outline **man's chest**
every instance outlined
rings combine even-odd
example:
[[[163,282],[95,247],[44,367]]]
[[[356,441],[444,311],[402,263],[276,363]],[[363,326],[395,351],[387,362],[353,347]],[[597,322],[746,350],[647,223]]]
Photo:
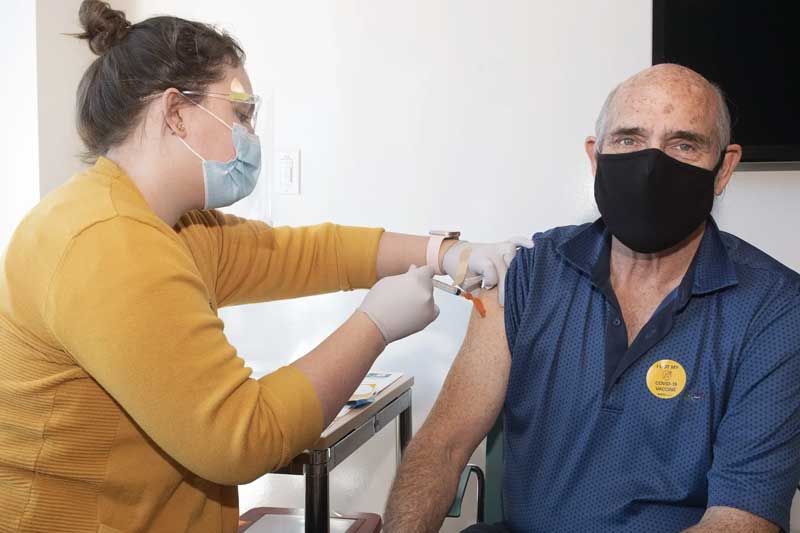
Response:
[[[623,318],[627,336],[628,346],[632,345],[643,328],[655,315],[660,306],[664,304],[670,293],[678,285],[677,281],[665,286],[650,286],[646,284],[638,285],[634,284],[623,286],[618,285],[614,287],[615,298]]]
[[[623,362],[612,380],[606,379],[607,335],[615,329],[615,309],[600,295],[593,293],[584,298],[573,297],[567,305],[541,306],[525,313],[513,350],[507,400],[504,412],[510,450],[534,462],[537,470],[548,470],[549,461],[560,466],[549,479],[573,476],[588,483],[603,479],[602,488],[635,499],[634,484],[660,494],[665,483],[676,491],[663,497],[668,500],[692,502],[702,506],[705,495],[705,475],[711,464],[714,439],[725,410],[741,347],[738,335],[722,327],[720,302],[711,299],[691,301],[684,309],[670,314],[668,321],[652,331],[656,341]],[[633,467],[648,474],[641,479],[608,477],[607,472],[628,471]],[[642,329],[642,338],[651,333],[649,326]]]
[[[527,314],[514,347],[504,417],[508,453],[526,464],[519,479],[535,480],[520,484],[519,494],[552,494],[552,506],[581,494],[604,494],[626,505],[636,506],[643,496],[671,507],[703,509],[707,497],[707,474],[712,465],[714,441],[725,412],[740,348],[730,334],[723,330],[712,301],[692,301],[687,307],[671,316],[665,330],[652,333],[661,338],[626,362],[612,381],[606,380],[606,336],[614,330],[615,310],[600,295],[573,299],[566,305],[541,307]],[[644,327],[641,336],[649,335],[649,327]]]
[[[747,324],[735,324],[725,317],[726,302],[715,297],[691,299],[686,306],[677,309],[657,296],[644,297],[639,305],[630,297],[629,314],[623,313],[598,291],[584,291],[565,301],[553,300],[545,305],[526,306],[512,353],[512,364],[509,388],[518,387],[533,391],[548,405],[569,405],[583,412],[597,408],[626,409],[641,409],[643,414],[663,413],[680,404],[682,398],[691,397],[701,404],[725,394],[728,381],[733,378]],[[629,316],[636,327],[636,341],[627,342],[623,325],[628,327]],[[617,350],[619,354],[609,357],[609,350]]]

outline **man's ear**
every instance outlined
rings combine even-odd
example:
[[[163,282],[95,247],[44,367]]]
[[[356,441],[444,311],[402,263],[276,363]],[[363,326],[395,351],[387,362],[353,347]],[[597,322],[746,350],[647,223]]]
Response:
[[[185,138],[187,134],[186,129],[181,112],[187,102],[186,97],[173,87],[163,92],[160,100],[165,124],[172,134],[180,137]]]
[[[596,137],[592,136],[588,136],[585,141],[585,149],[586,153],[590,160],[592,171],[592,176],[596,175],[597,168],[596,151]]]
[[[726,147],[724,159],[716,178],[715,183],[715,195],[720,196],[728,184],[742,156],[742,147],[737,144],[731,144]]]

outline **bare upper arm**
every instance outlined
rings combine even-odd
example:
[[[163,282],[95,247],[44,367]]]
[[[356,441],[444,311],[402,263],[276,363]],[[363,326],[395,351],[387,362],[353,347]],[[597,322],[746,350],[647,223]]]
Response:
[[[453,363],[431,413],[419,433],[420,438],[431,439],[455,455],[454,459],[465,462],[493,425],[503,405],[510,367],[510,354],[506,337],[503,308],[497,303],[497,289],[481,293],[487,313],[484,319],[473,311],[465,339]]]
[[[777,533],[780,529],[777,525],[765,519],[748,512],[736,508],[721,506],[714,506],[708,508],[700,522],[695,526],[689,529],[684,533]]]

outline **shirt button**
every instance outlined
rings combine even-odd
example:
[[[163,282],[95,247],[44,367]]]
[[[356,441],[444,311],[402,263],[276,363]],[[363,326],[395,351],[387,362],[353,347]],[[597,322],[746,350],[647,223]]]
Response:
[[[612,322],[615,327],[619,327],[621,325],[621,321],[620,318],[616,317],[618,318],[614,318],[613,322]]]

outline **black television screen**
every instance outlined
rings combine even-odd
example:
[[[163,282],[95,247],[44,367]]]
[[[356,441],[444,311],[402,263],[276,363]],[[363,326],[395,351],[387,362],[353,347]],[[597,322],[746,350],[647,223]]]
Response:
[[[773,162],[800,161],[800,0],[653,0],[653,64],[669,62],[681,64],[693,69],[720,86],[726,95],[733,121],[733,142],[743,145],[743,162]]]

